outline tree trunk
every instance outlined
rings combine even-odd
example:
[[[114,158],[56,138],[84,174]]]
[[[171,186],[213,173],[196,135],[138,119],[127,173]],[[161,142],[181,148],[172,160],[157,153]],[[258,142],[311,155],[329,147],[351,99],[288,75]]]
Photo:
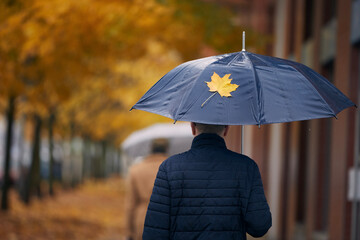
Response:
[[[90,153],[91,143],[88,137],[85,136],[84,138],[84,142],[82,154],[82,182],[84,182],[84,180],[90,178],[92,169],[91,168],[91,155],[88,153]]]
[[[27,167],[25,167],[24,159],[25,143],[25,135],[26,115],[23,115],[20,119],[20,129],[21,127],[19,139],[19,144],[18,146],[20,155],[19,160],[18,175],[17,184],[17,189],[21,200],[23,201],[24,197],[24,192],[26,181],[27,171]]]
[[[36,115],[35,117],[34,132],[33,146],[32,153],[32,157],[30,169],[30,172],[28,176],[28,182],[25,193],[25,203],[30,203],[30,195],[34,192],[36,192],[39,197],[41,197],[40,182],[41,179],[40,174],[40,143],[41,129],[42,121],[40,117]]]
[[[5,211],[8,210],[9,206],[8,199],[8,191],[10,187],[11,183],[10,174],[11,150],[12,140],[12,133],[14,117],[15,109],[15,97],[10,95],[9,100],[7,114],[7,129],[5,143],[6,141],[5,153],[4,172],[4,176],[2,190],[1,205],[1,209]]]
[[[75,188],[76,184],[76,165],[75,161],[77,160],[74,151],[74,147],[75,129],[75,123],[72,121],[70,124],[70,173],[71,171],[70,179],[70,183],[72,188]]]
[[[48,138],[49,144],[49,174],[48,178],[49,188],[49,192],[50,196],[53,196],[54,194],[53,186],[54,178],[53,172],[54,170],[54,166],[53,147],[53,126],[55,118],[55,114],[51,113],[49,119],[49,127],[48,131],[49,130],[48,134],[49,134]]]
[[[107,161],[106,157],[107,147],[107,143],[106,141],[102,141],[102,146],[101,163],[101,178],[106,178],[107,176]]]
[[[104,151],[102,142],[97,141],[95,144],[96,149],[94,157],[94,167],[95,179],[99,179],[103,178],[103,151]]]
[[[121,150],[119,147],[117,150],[117,171],[116,171],[118,175],[121,175],[122,173],[122,163],[121,154]]]

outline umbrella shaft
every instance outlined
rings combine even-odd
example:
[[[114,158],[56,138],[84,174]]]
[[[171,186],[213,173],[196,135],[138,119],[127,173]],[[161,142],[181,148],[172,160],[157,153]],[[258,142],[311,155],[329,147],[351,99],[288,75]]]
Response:
[[[244,131],[245,127],[246,126],[242,125],[241,134],[241,154],[243,154],[244,148]]]

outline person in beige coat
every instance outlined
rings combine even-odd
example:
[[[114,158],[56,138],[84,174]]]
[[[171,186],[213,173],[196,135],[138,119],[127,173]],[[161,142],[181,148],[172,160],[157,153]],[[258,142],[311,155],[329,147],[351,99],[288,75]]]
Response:
[[[168,157],[166,153],[168,149],[168,141],[165,139],[156,139],[152,141],[151,151],[152,153],[141,162],[133,165],[129,170],[128,181],[128,190],[126,202],[127,210],[125,225],[126,235],[125,239],[132,240],[141,240],[144,224],[144,222],[154,183],[159,166]]]

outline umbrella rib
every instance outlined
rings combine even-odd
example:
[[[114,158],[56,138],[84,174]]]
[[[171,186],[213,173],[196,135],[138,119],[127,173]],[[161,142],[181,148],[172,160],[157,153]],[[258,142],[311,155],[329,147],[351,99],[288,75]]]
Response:
[[[265,60],[264,58],[260,58],[257,54],[252,54],[253,56],[264,63],[268,66],[269,66],[273,68],[275,68],[274,64],[269,61]],[[287,114],[287,118],[290,119],[291,119],[291,112],[289,110],[290,108],[287,100],[284,100],[285,105],[287,110],[286,112]],[[278,76],[278,71],[272,71],[276,78],[276,79],[280,79],[279,74]],[[278,87],[284,92],[285,92],[284,86],[282,84]],[[284,59],[277,58],[276,59],[282,60]]]
[[[261,125],[261,116],[263,116],[263,106],[264,105],[260,104],[260,99],[261,85],[258,79],[255,68],[252,62],[247,54],[244,53],[244,54],[248,60],[253,70],[253,73],[255,82],[255,86],[257,95],[256,102],[258,106],[257,106],[259,110],[259,113],[257,117],[258,119],[257,118],[258,125]]]
[[[160,82],[168,73],[166,74],[157,82],[146,92],[144,96],[145,98],[144,99],[140,99],[133,107],[134,108],[136,104],[140,103],[146,100],[155,95],[159,92],[169,84],[170,84],[171,80],[173,80],[175,78],[182,72],[187,68],[185,67],[181,69],[171,78],[171,79],[166,82],[167,83],[163,85],[165,86],[160,87],[157,91],[148,96],[145,97],[146,94],[152,90],[156,85],[160,83]],[[189,65],[188,62],[187,65]],[[178,66],[179,67],[182,65]]]
[[[327,102],[323,97],[320,92],[316,89],[316,85],[315,87],[310,81],[304,83],[310,83],[310,89],[318,95],[322,102],[324,107],[332,112],[333,117],[337,118],[336,115],[336,114],[332,108],[331,108]],[[304,71],[295,64],[291,61],[290,60],[288,64],[290,65],[305,77],[307,78],[307,76],[301,72],[303,72]],[[298,79],[302,80],[301,78]],[[324,80],[328,81],[327,79]],[[330,83],[329,81],[328,83]]]
[[[238,53],[234,54],[234,56],[232,60],[226,65],[231,66],[232,63],[239,58],[239,53],[243,53],[241,52],[236,52]]]

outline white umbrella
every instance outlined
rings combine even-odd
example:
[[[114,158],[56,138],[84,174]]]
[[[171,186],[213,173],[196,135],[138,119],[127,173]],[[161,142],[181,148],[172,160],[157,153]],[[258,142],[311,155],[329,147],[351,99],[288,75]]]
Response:
[[[134,162],[136,158],[137,159],[147,156],[150,152],[151,143],[154,139],[161,138],[165,138],[169,140],[169,146],[168,155],[172,155],[189,150],[190,149],[193,137],[191,132],[191,128],[189,123],[178,123],[174,124],[168,123],[163,123],[159,124],[155,124],[151,126],[137,131],[133,133],[126,139],[124,141],[121,146],[122,151],[126,158],[130,158],[128,163]]]

